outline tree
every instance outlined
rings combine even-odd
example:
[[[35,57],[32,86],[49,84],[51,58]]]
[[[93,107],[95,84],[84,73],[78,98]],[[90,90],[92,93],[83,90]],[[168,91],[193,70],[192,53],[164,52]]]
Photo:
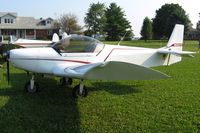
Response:
[[[104,30],[107,34],[106,40],[113,41],[119,41],[125,34],[126,32],[126,34],[125,38],[132,35],[132,37],[129,37],[129,39],[133,37],[133,36],[130,23],[125,17],[125,15],[121,8],[114,3],[111,3],[109,7],[110,8],[107,8],[105,13],[106,15],[107,20],[105,25]],[[126,31],[129,30],[129,32]]]
[[[77,19],[76,15],[69,13],[67,14],[65,14],[61,15],[58,21],[60,25],[62,31],[67,33],[68,35],[74,33],[79,32],[81,29],[81,27],[78,23],[78,17]]]
[[[60,24],[58,20],[54,20],[53,27],[53,28],[57,29],[61,29],[59,28],[61,27]]]
[[[144,39],[146,41],[152,39],[152,24],[151,20],[147,17],[146,16],[143,22],[143,25],[141,31],[140,35],[141,34],[142,35],[142,39]]]
[[[159,39],[165,37],[169,37],[172,31],[175,24],[181,24],[185,25],[185,32],[186,30],[187,32],[191,25],[191,21],[190,21],[188,16],[183,8],[177,4],[164,4],[160,9],[156,10],[156,15],[154,19],[153,20],[153,29],[154,37],[155,39]]]
[[[105,12],[105,8],[106,9],[104,4],[99,2],[96,4],[94,3],[90,5],[90,9],[89,7],[87,14],[86,12],[86,17],[84,19],[86,26],[88,29],[85,33],[89,35],[104,34],[103,32],[103,28],[106,22]]]
[[[133,39],[134,35],[132,30],[128,30],[127,29],[126,34],[123,40],[125,41],[129,41]]]

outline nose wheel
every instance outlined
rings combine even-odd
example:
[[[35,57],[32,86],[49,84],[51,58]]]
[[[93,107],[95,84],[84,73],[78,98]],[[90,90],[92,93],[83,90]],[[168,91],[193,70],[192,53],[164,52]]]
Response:
[[[84,85],[83,80],[81,80],[79,85],[77,85],[73,88],[72,93],[73,98],[78,98],[78,96],[86,97],[88,94],[88,92]]]
[[[34,93],[38,91],[38,86],[36,82],[35,84],[34,75],[32,75],[32,77],[30,81],[25,84],[25,91],[29,93]]]
[[[68,78],[64,77],[60,79],[60,85],[63,86],[68,86],[72,85],[73,81],[72,78]]]

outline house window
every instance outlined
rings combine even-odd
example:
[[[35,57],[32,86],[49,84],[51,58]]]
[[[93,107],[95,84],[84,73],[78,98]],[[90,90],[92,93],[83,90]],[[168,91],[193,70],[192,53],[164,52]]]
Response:
[[[51,20],[50,22],[48,19],[47,24],[51,24]]]
[[[0,25],[1,23],[1,16],[0,18]]]
[[[26,35],[34,35],[34,30],[26,30]]]
[[[4,23],[13,23],[14,22],[13,19],[4,19]]]

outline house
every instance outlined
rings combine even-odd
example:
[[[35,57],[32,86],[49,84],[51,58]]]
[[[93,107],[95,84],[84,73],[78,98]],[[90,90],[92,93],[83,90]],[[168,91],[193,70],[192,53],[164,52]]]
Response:
[[[17,13],[13,12],[0,12],[0,36],[3,35],[3,36],[10,35],[14,35],[19,38],[32,39],[41,39],[41,38],[45,39],[52,36],[54,32],[55,33],[58,33],[59,30],[54,28],[53,23],[54,25],[54,20],[51,18],[44,19],[40,18],[41,19],[36,19],[33,17],[22,17],[17,15]]]
[[[200,38],[200,31],[196,29],[190,28],[192,29],[188,29],[190,30],[186,32],[184,38],[184,39],[189,40],[199,40]]]
[[[185,39],[194,40],[200,40],[200,21],[198,21],[196,25],[196,29],[190,28],[189,30],[185,35]],[[199,14],[200,16],[200,13]]]

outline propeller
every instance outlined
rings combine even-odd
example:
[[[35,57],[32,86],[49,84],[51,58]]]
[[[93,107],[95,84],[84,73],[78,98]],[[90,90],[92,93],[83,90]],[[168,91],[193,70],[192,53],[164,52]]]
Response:
[[[10,79],[10,67],[9,62],[10,54],[10,50],[15,48],[16,46],[10,43],[6,44],[3,44],[1,48],[3,53],[3,58],[6,63],[7,73],[7,79],[9,85]]]
[[[10,55],[10,51],[8,51],[4,53],[3,56],[3,57],[6,62],[6,64],[7,68],[6,66],[7,70],[7,80],[9,85],[10,77],[10,72],[9,61]]]

